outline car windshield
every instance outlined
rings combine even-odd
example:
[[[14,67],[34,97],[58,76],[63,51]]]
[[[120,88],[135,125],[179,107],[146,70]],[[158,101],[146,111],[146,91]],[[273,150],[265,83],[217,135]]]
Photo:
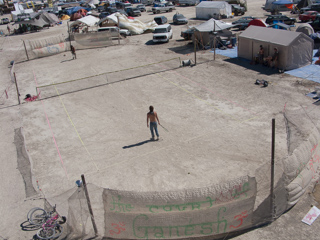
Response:
[[[166,33],[167,32],[166,28],[156,28],[154,32],[155,33]]]
[[[133,11],[139,11],[139,9],[137,8],[132,8]]]
[[[184,19],[185,17],[181,14],[177,15],[175,15],[176,19]]]

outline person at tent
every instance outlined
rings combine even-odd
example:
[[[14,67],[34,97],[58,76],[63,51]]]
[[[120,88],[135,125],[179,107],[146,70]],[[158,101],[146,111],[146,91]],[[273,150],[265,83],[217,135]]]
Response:
[[[260,45],[259,54],[259,63],[262,64],[263,64],[264,54],[264,49],[262,45]]]
[[[278,63],[279,53],[278,48],[275,47],[274,50],[274,54],[272,56],[268,56],[267,60],[268,62],[269,67],[273,67],[277,68],[278,67]]]
[[[157,127],[157,120],[159,125],[160,125],[160,122],[157,114],[154,110],[154,107],[152,106],[149,107],[149,112],[147,114],[147,127],[149,127],[149,120],[150,122],[150,129],[152,137],[151,140],[155,140],[154,132],[154,130],[157,136],[157,140],[159,140],[159,135]]]
[[[76,59],[76,53],[75,49],[73,45],[70,46],[73,58],[74,59]]]

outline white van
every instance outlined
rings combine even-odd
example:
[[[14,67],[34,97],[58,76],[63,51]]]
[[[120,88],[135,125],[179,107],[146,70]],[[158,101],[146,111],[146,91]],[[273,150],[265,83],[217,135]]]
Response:
[[[170,40],[173,36],[173,32],[170,24],[163,24],[165,25],[161,25],[157,27],[156,27],[153,33],[153,41],[154,43],[159,42],[169,42],[169,38]]]
[[[97,29],[97,32],[108,32],[111,36],[112,37],[118,37],[120,32],[121,37],[122,36],[125,37],[131,35],[130,31],[126,29],[119,29],[119,28],[115,26],[116,27],[102,27]]]

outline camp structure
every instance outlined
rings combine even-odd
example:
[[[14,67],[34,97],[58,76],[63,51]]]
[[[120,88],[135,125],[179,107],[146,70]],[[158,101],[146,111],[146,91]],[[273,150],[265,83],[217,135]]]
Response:
[[[201,3],[196,6],[196,18],[198,19],[202,19],[207,20],[213,18],[215,19],[228,18],[232,17],[232,9],[231,5],[226,2],[222,1],[202,1]]]
[[[234,35],[231,31],[227,30],[233,27],[233,25],[231,24],[226,23],[220,20],[216,20],[212,18],[211,19],[193,28],[194,29],[193,40],[197,42],[197,43],[200,47],[205,48],[206,46],[213,47],[214,47],[214,42],[215,38],[217,42],[217,45],[221,44],[222,45],[226,45],[222,43],[229,41]]]
[[[75,21],[71,24],[70,23],[69,29],[70,27],[71,32],[75,32],[82,33],[88,32],[90,27],[96,26],[100,19],[90,15],[79,19]]]
[[[272,56],[274,47],[278,48],[279,54],[278,68],[285,70],[290,70],[298,68],[312,63],[313,45],[314,44],[311,38],[304,34],[300,32],[287,31],[269,28],[260,27],[254,26],[250,26],[243,32],[239,35],[238,40],[238,57],[244,58],[249,60],[253,60],[259,51],[259,46],[262,45],[265,50],[265,56]]]
[[[267,27],[267,24],[261,19],[254,19],[250,21],[248,25],[248,27],[252,25],[254,26]]]
[[[312,27],[309,23],[304,23],[300,24],[296,30],[296,32],[301,32],[307,35],[308,36],[309,36],[314,33],[314,29]]]
[[[34,13],[30,13],[28,18],[26,18],[21,21],[16,21],[15,24],[24,25],[29,25],[39,27],[50,26],[60,22],[60,21],[56,15],[51,13],[45,12],[40,12],[36,13],[32,12]]]

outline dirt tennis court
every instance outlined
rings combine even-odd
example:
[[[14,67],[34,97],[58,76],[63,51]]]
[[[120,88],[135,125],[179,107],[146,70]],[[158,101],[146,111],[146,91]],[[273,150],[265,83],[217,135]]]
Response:
[[[251,65],[246,61],[233,60],[217,55],[216,61],[204,62],[213,59],[213,53],[206,51],[197,54],[199,60],[197,66],[181,68],[179,60],[194,59],[190,51],[175,51],[185,47],[179,36],[181,26],[174,29],[174,39],[167,44],[150,45],[151,34],[130,37],[119,46],[77,51],[77,60],[71,60],[71,53],[59,54],[51,57],[17,63],[15,67],[22,103],[26,94],[37,95],[36,87],[98,75],[100,76],[39,89],[42,101],[29,102],[18,106],[14,88],[10,88],[9,99],[2,106],[2,132],[7,145],[3,144],[4,159],[8,160],[2,174],[9,198],[3,198],[4,206],[14,206],[9,210],[3,210],[5,216],[15,210],[15,216],[2,227],[15,226],[3,236],[21,236],[20,225],[30,207],[42,205],[30,200],[20,203],[26,198],[20,173],[16,172],[16,150],[13,144],[13,130],[23,126],[26,147],[30,158],[33,177],[33,185],[38,192],[48,198],[59,195],[74,187],[81,174],[85,174],[87,182],[106,188],[137,191],[165,191],[209,186],[247,175],[253,176],[262,165],[269,164],[271,156],[271,119],[276,118],[276,161],[287,156],[308,137],[319,119],[319,112],[314,100],[304,95],[312,91],[318,84],[284,74],[280,74],[271,69]],[[2,72],[7,75],[7,66],[11,60],[21,58],[21,36],[11,36],[3,44]],[[159,127],[161,142],[150,142],[150,132],[145,123],[149,105],[153,105],[158,113],[162,124],[167,130]],[[66,31],[66,24],[39,33],[23,35],[23,39],[42,38]],[[265,88],[254,84],[257,78],[269,81],[269,86]],[[13,178],[22,185],[13,189],[8,181]],[[260,172],[259,178],[268,178],[269,172]],[[195,11],[188,9],[187,16],[192,18]],[[102,74],[129,68],[133,69],[114,73]],[[23,232],[28,240],[32,232]],[[256,13],[251,7],[248,14]]]
[[[276,117],[277,131],[276,156],[284,156],[287,152],[287,134],[282,111],[293,112],[302,110],[313,115],[316,108],[311,99],[304,96],[303,91],[309,90],[302,84],[298,84],[292,78],[277,74],[263,75],[235,63],[229,63],[220,56],[217,60],[190,67],[178,68],[180,64],[176,53],[167,51],[159,53],[154,45],[144,58],[124,57],[115,62],[113,53],[127,51],[124,45],[90,51],[79,51],[77,60],[67,61],[70,54],[62,54],[21,64],[16,67],[18,76],[24,76],[19,88],[36,95],[36,87],[139,66],[157,62],[161,63],[128,71],[122,71],[116,75],[108,74],[69,83],[40,88],[42,101],[23,104],[22,110],[26,145],[33,163],[33,174],[46,195],[54,195],[73,186],[81,174],[85,174],[87,181],[106,188],[129,190],[171,190],[207,186],[245,175],[254,175],[257,168],[270,160],[271,146],[271,119]],[[151,135],[146,125],[146,115],[149,105],[153,105],[158,113],[161,123],[166,129],[159,127],[161,140],[157,142],[149,141]],[[259,76],[271,82],[267,89],[253,84]],[[130,52],[140,51],[139,47],[130,45]],[[203,52],[208,58],[213,56],[211,52]],[[157,52],[156,56],[150,58],[150,51]],[[146,73],[150,75],[140,77]]]

